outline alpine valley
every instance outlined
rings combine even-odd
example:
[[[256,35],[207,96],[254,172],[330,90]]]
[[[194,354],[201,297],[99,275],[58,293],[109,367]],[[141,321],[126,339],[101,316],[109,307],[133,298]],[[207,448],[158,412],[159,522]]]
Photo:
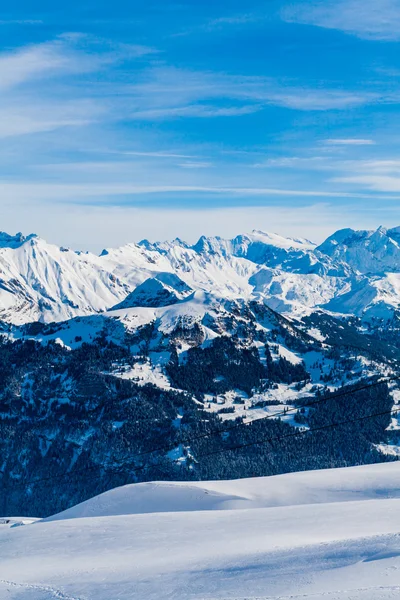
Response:
[[[177,239],[171,242],[142,242],[104,251],[99,255],[53,246],[36,236],[0,234],[0,514],[50,515],[117,486],[139,481],[230,479],[397,460],[400,450],[400,421],[393,412],[400,401],[398,377],[400,353],[400,227],[375,231],[339,230],[318,247],[310,241],[256,231],[230,240],[202,237],[194,246]]]

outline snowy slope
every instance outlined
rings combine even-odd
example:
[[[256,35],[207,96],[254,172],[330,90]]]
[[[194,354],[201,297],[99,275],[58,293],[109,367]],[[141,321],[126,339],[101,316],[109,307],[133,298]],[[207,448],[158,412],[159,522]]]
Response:
[[[102,517],[110,515],[120,515],[168,512],[217,510],[231,510],[290,506],[387,498],[400,498],[400,464],[396,462],[341,469],[334,469],[322,471],[308,471],[275,476],[228,481],[196,482],[157,482],[143,483],[125,486],[111,490],[45,520],[50,521],[89,517]]]
[[[308,491],[302,498],[306,503],[298,506],[297,495],[302,483],[292,485],[295,475],[220,484],[219,493],[229,498],[238,494],[250,499],[257,494],[263,496],[264,507],[248,503],[244,510],[200,510],[196,500],[188,503],[189,511],[145,514],[121,514],[121,503],[114,498],[99,504],[92,500],[93,515],[82,517],[79,511],[64,520],[49,521],[23,527],[0,527],[0,599],[47,600],[56,598],[66,600],[156,600],[167,598],[171,600],[257,600],[327,600],[383,600],[398,598],[400,590],[400,555],[398,514],[400,507],[397,488],[392,482],[400,477],[399,465],[394,464],[335,471],[323,471],[302,475]],[[162,504],[166,489],[162,486],[153,490],[154,509]],[[129,498],[135,495],[134,487],[122,488],[119,500],[129,504]],[[198,486],[198,493],[216,493],[215,482]],[[173,496],[179,505],[182,488],[178,483],[170,500],[174,511]],[[275,506],[273,493],[281,493],[285,499],[282,506]]]

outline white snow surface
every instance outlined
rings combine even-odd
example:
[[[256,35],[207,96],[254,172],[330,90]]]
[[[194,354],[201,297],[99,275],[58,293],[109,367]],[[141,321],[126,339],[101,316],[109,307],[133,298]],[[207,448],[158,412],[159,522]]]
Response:
[[[381,498],[400,498],[400,463],[384,463],[382,464],[348,468],[299,472],[269,477],[249,478],[245,479],[191,482],[155,482],[134,484],[116,488],[47,519],[47,521],[75,518],[165,512],[169,512],[261,508],[340,502]]]
[[[235,481],[190,483],[156,483],[132,485],[113,490],[54,517],[23,527],[0,528],[0,599],[19,600],[165,600],[295,600],[386,600],[400,597],[400,463],[390,463],[345,469],[318,471]]]

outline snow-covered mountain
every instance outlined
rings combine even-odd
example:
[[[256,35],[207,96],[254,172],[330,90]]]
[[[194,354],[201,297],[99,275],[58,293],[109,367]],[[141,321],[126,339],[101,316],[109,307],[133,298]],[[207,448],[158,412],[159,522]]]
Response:
[[[391,533],[396,511],[382,495],[398,496],[397,467],[381,464],[383,481],[373,467],[346,475],[291,475],[264,481],[214,482],[306,470],[390,462],[400,456],[400,320],[396,310],[400,301],[400,273],[397,268],[396,232],[339,232],[318,248],[307,240],[287,239],[257,231],[228,240],[202,237],[193,247],[180,240],[153,244],[147,241],[103,251],[100,256],[53,246],[33,235],[0,235],[0,516],[46,516],[61,512],[112,488],[138,482],[167,481],[171,483],[122,487],[67,511],[50,523],[7,529],[4,543],[0,518],[0,597],[71,598],[132,597],[132,584],[139,597],[159,597],[161,582],[163,595],[182,598],[180,580],[193,589],[193,568],[206,570],[209,590],[201,581],[194,597],[273,597],[294,597],[306,565],[328,564],[331,556],[345,555],[342,572],[350,557],[375,556],[377,544],[355,544],[354,537]],[[286,546],[272,557],[268,539],[301,540],[293,555],[299,562],[299,577],[290,588],[292,572]],[[183,577],[169,566],[170,578],[165,579],[165,557],[172,541],[182,551]],[[127,565],[123,587],[104,584],[104,568]],[[89,512],[88,547],[80,527],[79,547],[68,550],[75,536],[76,518],[84,525]],[[158,538],[164,536],[160,552],[143,541],[153,525]],[[188,543],[204,549],[193,564],[185,563]],[[216,588],[215,560],[220,558],[228,570]],[[111,548],[113,559],[91,553],[94,547]],[[304,550],[305,531],[321,546]],[[230,578],[239,560],[242,588]],[[125,552],[132,539],[141,541],[133,555]],[[322,599],[329,590],[342,600],[338,587],[322,587]],[[283,585],[268,589],[271,572]],[[239,519],[224,512],[247,507]],[[131,580],[133,560],[142,574]],[[306,585],[303,597],[320,597]],[[242,540],[249,540],[232,554],[238,536]],[[39,571],[38,566],[53,564],[54,571]],[[364,571],[355,566],[356,586]],[[155,586],[149,569],[158,568]],[[41,560],[41,548],[50,553],[48,560]],[[111,518],[110,538],[103,534]],[[101,568],[101,584],[92,574]],[[67,551],[54,563],[60,547]],[[269,572],[262,580],[268,554]],[[388,579],[378,576],[376,586]],[[263,589],[252,585],[259,578]],[[253,570],[260,559],[261,572]]]
[[[192,247],[179,239],[168,242],[141,242],[103,251],[100,255],[57,247],[32,234],[28,236],[0,234],[0,319],[14,324],[59,321],[116,308],[165,305],[183,300],[191,293],[198,291],[210,293],[218,298],[262,300],[277,311],[295,316],[307,314],[316,309],[368,317],[375,316],[387,318],[400,306],[400,228],[386,230],[380,227],[376,232],[347,230],[338,231],[318,247],[306,240],[287,238],[257,231],[228,240],[217,237],[203,237]]]
[[[344,229],[337,232],[331,236],[322,244],[318,247],[318,251],[329,256],[335,260],[339,260],[345,262],[358,273],[376,275],[388,272],[400,272],[400,227],[389,229],[380,226],[376,231],[367,231],[365,230],[355,231],[351,229]]]
[[[153,244],[147,241],[102,251],[101,256],[55,247],[34,236],[1,236],[0,253],[0,453],[2,457],[0,511],[4,514],[32,514],[39,506],[43,515],[60,510],[118,484],[149,479],[215,479],[389,460],[400,453],[400,419],[396,417],[400,398],[396,377],[400,358],[400,321],[395,311],[400,299],[400,272],[364,274],[340,257],[324,253],[308,241],[287,239],[257,231],[229,240],[202,237],[193,247],[180,240]],[[351,428],[292,440],[282,446],[253,448],[247,443],[261,435],[292,435],[293,431],[328,425],[338,417],[358,420]],[[33,473],[37,479],[56,478],[61,494],[50,494],[44,485],[15,489],[15,481],[28,482]],[[244,451],[207,460],[208,452],[221,451],[235,443],[244,446]],[[227,436],[214,435],[230,421],[244,426]],[[353,242],[358,246],[360,236],[342,235],[342,255]],[[327,402],[310,411],[303,404],[327,395]],[[378,411],[387,416],[372,424],[363,417]],[[365,395],[353,390],[367,381],[374,385]],[[329,394],[343,388],[345,400],[332,400]],[[65,474],[76,483],[62,492]],[[203,432],[201,439],[186,440]]]
[[[133,290],[122,302],[113,307],[114,310],[126,308],[141,307],[158,307],[172,305],[179,301],[188,297],[193,290],[176,275],[173,273],[159,273],[147,279]]]

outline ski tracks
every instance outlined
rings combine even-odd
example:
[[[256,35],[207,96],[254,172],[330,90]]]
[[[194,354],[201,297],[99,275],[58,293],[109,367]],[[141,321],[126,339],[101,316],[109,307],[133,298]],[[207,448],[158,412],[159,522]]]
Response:
[[[81,597],[72,596],[50,586],[44,586],[36,584],[29,584],[19,583],[11,581],[5,580],[0,580],[0,584],[6,586],[13,588],[20,588],[28,590],[37,591],[49,594],[52,599],[61,600],[87,600]]]
[[[328,600],[332,598],[335,600],[361,600],[365,598],[365,594],[374,594],[367,597],[376,600],[388,600],[400,597],[400,586],[376,586],[378,587],[357,588],[346,590],[324,591],[313,593],[266,596],[248,596],[219,598],[205,598],[200,600],[320,600],[324,599]],[[384,596],[375,594],[385,594]]]

